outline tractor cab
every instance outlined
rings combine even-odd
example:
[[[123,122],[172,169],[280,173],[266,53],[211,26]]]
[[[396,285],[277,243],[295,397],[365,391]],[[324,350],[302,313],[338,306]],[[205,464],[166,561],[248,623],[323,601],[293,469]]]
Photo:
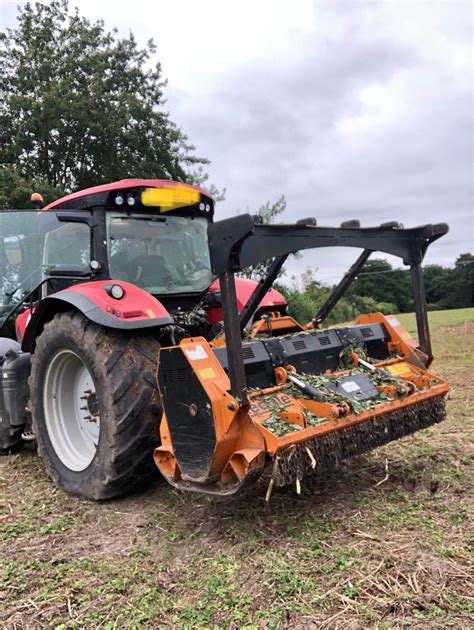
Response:
[[[155,295],[163,296],[171,294],[193,293],[205,291],[212,284],[207,236],[208,219],[204,217],[160,215],[135,212],[128,214],[115,211],[106,211],[106,223],[108,242],[109,271],[111,279],[128,281]]]
[[[38,230],[37,210],[22,210],[18,211],[0,211],[0,328],[16,311],[29,296],[42,282],[42,245]]]
[[[180,295],[188,293],[202,293],[212,284],[207,233],[208,226],[213,217],[214,204],[210,194],[199,188],[166,180],[123,180],[112,184],[98,187],[70,195],[51,204],[44,209],[49,212],[63,210],[59,219],[69,223],[69,234],[77,233],[76,246],[81,239],[78,228],[80,217],[77,213],[86,211],[94,214],[91,233],[94,257],[100,266],[99,276],[130,282],[157,296]],[[84,245],[88,234],[83,232],[82,241]]]
[[[0,212],[0,328],[10,318],[38,301],[72,285],[91,280],[113,280],[128,282],[159,298],[190,295],[191,302],[197,302],[214,280],[210,267],[207,227],[213,218],[214,202],[210,194],[200,188],[166,180],[135,180],[131,179],[85,190],[64,197],[41,209],[35,198],[32,202],[36,209]]]

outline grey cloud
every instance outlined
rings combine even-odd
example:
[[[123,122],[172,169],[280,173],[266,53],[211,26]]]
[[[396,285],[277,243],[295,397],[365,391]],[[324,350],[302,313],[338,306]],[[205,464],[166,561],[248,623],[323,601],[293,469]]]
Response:
[[[355,215],[366,225],[394,219],[410,225],[426,222],[448,221],[451,226],[450,234],[433,247],[426,261],[451,264],[459,253],[472,249],[472,165],[473,161],[472,82],[470,76],[460,81],[447,58],[445,64],[434,63],[415,42],[397,36],[393,23],[380,32],[381,17],[372,4],[351,12],[342,29],[301,41],[291,60],[270,58],[219,78],[209,90],[198,99],[189,94],[169,92],[171,113],[198,146],[199,151],[211,159],[210,176],[217,187],[227,187],[227,198],[220,210],[220,217],[229,216],[237,211],[256,210],[259,205],[284,193],[288,201],[287,220],[314,215],[323,224],[336,224]],[[365,87],[389,84],[393,78],[401,79],[404,90],[400,111],[390,120],[369,126],[365,134],[341,132],[340,121],[366,113],[358,92]],[[340,273],[355,255],[338,253],[326,255],[327,277]],[[451,5],[440,13],[451,16],[444,38],[455,38],[459,17],[453,17],[457,9]],[[322,268],[320,254],[305,254],[302,260],[291,264],[298,273],[308,264]],[[429,19],[442,31],[443,26],[438,9]],[[463,39],[469,30],[463,22]]]

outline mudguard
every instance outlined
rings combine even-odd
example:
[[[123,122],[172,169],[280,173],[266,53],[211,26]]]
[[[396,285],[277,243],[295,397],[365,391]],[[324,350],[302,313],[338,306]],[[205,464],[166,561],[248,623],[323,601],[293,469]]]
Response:
[[[31,315],[30,319],[25,318],[26,329],[22,338],[22,351],[32,352],[35,346],[35,340],[42,330],[46,322],[53,318],[57,312],[68,310],[72,307],[80,311],[87,318],[95,323],[108,328],[123,330],[130,330],[157,327],[172,324],[174,320],[162,304],[145,290],[125,281],[107,280],[81,283],[67,288],[43,299]],[[124,292],[122,299],[116,299],[111,295],[110,290],[113,285],[120,285]],[[17,329],[17,335],[21,336],[21,331]]]

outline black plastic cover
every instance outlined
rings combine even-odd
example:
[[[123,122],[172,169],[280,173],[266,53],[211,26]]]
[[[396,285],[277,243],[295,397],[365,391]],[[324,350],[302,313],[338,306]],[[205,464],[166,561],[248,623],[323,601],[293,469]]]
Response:
[[[12,426],[21,427],[25,425],[26,421],[26,409],[29,397],[28,380],[31,369],[31,363],[30,354],[11,350],[6,353],[0,371],[3,394],[3,404],[2,423]]]
[[[365,324],[352,327],[335,329],[344,346],[355,344],[364,348],[368,357],[384,360],[388,355],[387,343],[390,337],[383,323],[373,323],[371,324]]]
[[[387,343],[390,337],[383,324],[376,323],[344,328],[295,334],[282,337],[264,339],[242,344],[243,355],[247,384],[251,388],[265,388],[275,384],[274,369],[280,366],[293,365],[299,373],[322,374],[327,371],[335,371],[340,369],[340,355],[344,348],[353,345],[362,346],[369,357],[383,359],[388,357],[388,348]],[[228,372],[227,347],[214,348],[214,352],[223,368]]]
[[[363,374],[344,377],[336,381],[327,381],[324,385],[325,388],[339,395],[352,401],[359,402],[372,399],[378,396],[379,392],[370,379],[369,376]]]
[[[252,343],[243,343],[242,348],[246,377],[248,386],[252,388],[264,388],[274,384],[274,367],[270,356],[262,341],[257,341]],[[228,366],[227,347],[215,347],[214,352],[223,368],[228,372]]]
[[[276,358],[280,355],[286,359],[281,362],[277,360],[275,364],[292,364],[299,373],[322,373],[328,370],[336,370],[339,365],[339,355],[343,348],[341,341],[335,331],[330,330],[321,332],[303,333],[282,338],[269,340],[264,342],[271,356]],[[278,347],[280,345],[280,353]]]
[[[176,458],[183,476],[187,476],[194,479],[207,479],[209,474],[216,443],[215,426],[211,408],[211,402],[181,348],[167,348],[160,351],[159,388]]]

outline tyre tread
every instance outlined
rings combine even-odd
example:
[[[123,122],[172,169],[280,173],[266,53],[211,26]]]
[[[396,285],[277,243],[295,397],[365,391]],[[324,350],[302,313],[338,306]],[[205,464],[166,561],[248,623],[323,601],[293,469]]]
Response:
[[[47,324],[37,341],[36,350],[32,357],[32,369],[30,379],[34,432],[37,436],[38,449],[50,477],[69,492],[97,500],[108,499],[131,492],[134,488],[143,486],[150,474],[153,450],[158,443],[158,432],[160,419],[156,372],[159,343],[148,333],[139,332],[132,334],[106,330],[87,320],[80,312],[60,312]],[[113,418],[113,426],[108,426],[106,448],[99,449],[95,459],[102,457],[104,462],[98,461],[98,472],[81,486],[66,479],[54,462],[49,451],[52,447],[40,434],[46,425],[41,420],[41,373],[49,345],[61,335],[76,340],[86,358],[90,357],[91,366],[100,374],[105,385],[102,399],[108,401],[108,423]]]

